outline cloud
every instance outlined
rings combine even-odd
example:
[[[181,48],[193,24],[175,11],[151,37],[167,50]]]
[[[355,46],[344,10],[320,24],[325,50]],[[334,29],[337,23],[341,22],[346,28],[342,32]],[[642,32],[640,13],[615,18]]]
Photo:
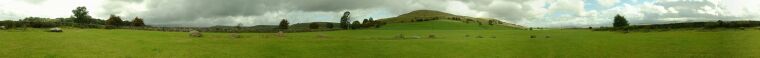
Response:
[[[605,7],[609,7],[613,6],[619,2],[619,0],[597,0],[597,1],[600,5]]]

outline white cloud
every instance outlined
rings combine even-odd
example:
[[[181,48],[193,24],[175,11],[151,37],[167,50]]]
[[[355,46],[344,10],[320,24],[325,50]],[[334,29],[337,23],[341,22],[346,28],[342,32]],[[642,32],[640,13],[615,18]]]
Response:
[[[609,7],[613,6],[619,2],[619,0],[597,0],[597,1],[600,5],[605,7]]]
[[[562,15],[564,14],[578,16],[583,14],[585,10],[584,2],[581,0],[559,0],[555,3],[552,3],[548,9],[550,14],[558,14]]]

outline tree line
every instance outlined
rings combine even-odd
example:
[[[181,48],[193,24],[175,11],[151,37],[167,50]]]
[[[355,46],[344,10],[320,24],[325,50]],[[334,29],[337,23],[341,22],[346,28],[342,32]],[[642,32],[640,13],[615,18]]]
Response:
[[[111,15],[111,17],[106,20],[104,20],[93,18],[89,15],[89,12],[86,7],[76,7],[72,12],[72,16],[68,18],[47,18],[33,17],[29,17],[15,21],[10,20],[0,21],[0,26],[3,26],[7,28],[25,28],[29,27],[34,28],[47,28],[65,26],[69,26],[83,28],[113,28],[129,26],[140,27],[146,26],[144,23],[142,18],[136,17],[131,21],[122,20],[120,16]]]
[[[384,22],[375,20],[374,18],[366,18],[368,19],[349,21],[351,20],[350,13],[351,12],[347,11],[341,16],[339,23],[337,23],[338,26],[334,26],[337,25],[333,23],[317,23],[315,22],[309,23],[308,28],[311,29],[320,29],[321,26],[323,26],[327,29],[331,29],[336,28],[349,30],[347,29],[354,29],[373,28],[379,28],[387,23]],[[279,24],[277,29],[287,30],[288,29],[291,27],[289,21],[288,23],[287,19],[282,19]]]
[[[692,22],[674,23],[662,24],[642,25],[630,25],[626,19],[622,16],[620,15],[616,15],[613,20],[613,27],[609,28],[597,28],[592,30],[601,31],[645,31],[660,30],[681,29],[686,28],[707,29],[731,28],[736,28],[740,29],[760,26],[760,21],[727,21],[719,20],[712,22]],[[592,29],[591,27],[588,28]]]

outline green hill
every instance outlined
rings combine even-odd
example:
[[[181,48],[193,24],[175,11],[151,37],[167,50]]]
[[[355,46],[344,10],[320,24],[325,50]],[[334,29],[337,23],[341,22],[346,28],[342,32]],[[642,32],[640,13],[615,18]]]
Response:
[[[381,30],[498,30],[515,29],[519,29],[517,28],[504,26],[496,25],[490,25],[484,24],[480,25],[476,23],[466,23],[458,21],[450,20],[431,20],[433,21],[428,21],[412,23],[398,23],[385,25],[384,27],[378,28],[376,29]]]
[[[443,12],[431,10],[418,10],[403,14],[396,17],[381,19],[377,21],[385,22],[389,24],[384,27],[378,29],[385,30],[473,30],[494,29],[518,29],[523,27],[518,25],[504,22],[500,21],[496,19],[486,18],[479,18],[464,16],[455,15]]]

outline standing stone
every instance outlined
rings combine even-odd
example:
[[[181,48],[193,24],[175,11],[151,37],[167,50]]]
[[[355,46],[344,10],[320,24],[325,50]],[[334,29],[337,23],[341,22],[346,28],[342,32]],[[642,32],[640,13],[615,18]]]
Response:
[[[406,37],[402,34],[400,34],[394,37],[397,38],[402,39]]]
[[[54,28],[52,28],[48,31],[51,32],[62,32],[64,31],[60,28],[56,27]]]
[[[231,36],[233,38],[241,38],[243,37],[239,34],[241,33],[232,33]]]
[[[431,34],[431,35],[428,36],[428,38],[436,38],[436,36]]]
[[[280,37],[285,37],[285,35],[283,31],[279,31],[276,35]]]
[[[193,30],[189,32],[191,34],[188,34],[192,37],[202,37],[202,33],[201,32],[196,30]]]

